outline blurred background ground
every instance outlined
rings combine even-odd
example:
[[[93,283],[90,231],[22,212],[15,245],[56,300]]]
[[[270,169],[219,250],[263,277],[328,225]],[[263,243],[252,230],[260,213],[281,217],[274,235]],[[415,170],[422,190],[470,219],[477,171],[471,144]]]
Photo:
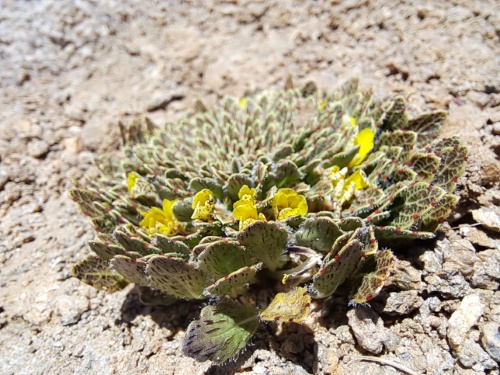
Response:
[[[498,160],[500,149],[500,6],[495,0],[417,1],[361,0],[303,1],[163,1],[2,0],[0,14],[0,370],[4,374],[188,374],[245,372],[259,374],[352,373],[397,374],[395,367],[356,360],[361,355],[378,354],[422,374],[497,374],[500,357],[500,278]],[[72,180],[95,176],[92,157],[116,152],[119,147],[117,120],[128,121],[146,114],[159,124],[175,120],[191,109],[198,98],[211,105],[225,95],[242,96],[248,91],[282,88],[289,73],[298,84],[313,78],[322,89],[331,89],[358,75],[364,88],[375,87],[378,95],[401,93],[408,97],[410,113],[443,108],[450,112],[443,134],[459,134],[471,147],[470,165],[458,188],[462,201],[450,224],[445,224],[437,242],[419,244],[398,256],[396,271],[384,293],[373,302],[371,310],[348,310],[344,299],[326,301],[323,311],[315,312],[305,327],[291,326],[277,334],[274,327],[265,327],[235,364],[219,370],[181,355],[180,345],[188,322],[197,316],[196,306],[180,303],[164,310],[142,307],[133,288],[111,295],[98,292],[70,277],[71,265],[91,253],[85,243],[94,236],[90,226],[65,194]]]

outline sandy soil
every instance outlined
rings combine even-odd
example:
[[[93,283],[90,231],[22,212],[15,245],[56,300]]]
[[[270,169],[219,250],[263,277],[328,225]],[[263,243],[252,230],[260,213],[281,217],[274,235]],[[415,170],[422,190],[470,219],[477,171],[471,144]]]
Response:
[[[394,366],[361,361],[358,357],[375,352],[364,340],[377,340],[384,345],[380,357],[394,361],[420,374],[497,374],[500,349],[500,278],[498,158],[500,151],[500,7],[495,0],[417,1],[362,0],[300,1],[163,1],[3,0],[0,17],[0,374],[188,374],[244,372],[259,374],[351,373],[396,374]],[[289,73],[298,84],[314,78],[322,89],[333,88],[355,75],[361,77],[363,87],[375,86],[380,96],[400,92],[408,96],[411,110],[447,109],[450,117],[443,134],[460,134],[471,147],[470,164],[459,188],[461,205],[435,242],[419,244],[404,253],[395,249],[399,259],[397,269],[385,292],[365,311],[348,309],[343,299],[326,302],[324,310],[315,312],[305,327],[264,327],[240,359],[221,370],[183,356],[180,347],[186,326],[199,313],[197,306],[182,302],[164,310],[142,306],[133,287],[110,296],[95,290],[70,277],[70,266],[90,253],[86,242],[93,237],[92,229],[65,193],[73,179],[95,176],[92,157],[115,152],[119,147],[117,122],[147,115],[159,123],[176,120],[192,107],[198,97],[211,105],[224,95],[243,96],[247,91],[282,87]]]

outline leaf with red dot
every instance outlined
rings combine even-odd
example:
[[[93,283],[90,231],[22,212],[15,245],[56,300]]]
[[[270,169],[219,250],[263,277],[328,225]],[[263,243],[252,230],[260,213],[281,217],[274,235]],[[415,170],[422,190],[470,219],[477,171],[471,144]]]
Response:
[[[437,111],[433,112],[421,114],[419,117],[413,119],[408,122],[408,130],[418,133],[418,139],[417,146],[426,145],[437,137],[442,124],[447,117],[447,113],[444,111]]]
[[[195,268],[193,264],[186,262],[183,258],[166,257],[155,255],[148,260],[148,264],[145,271],[149,275],[152,287],[168,294],[179,298],[196,299],[201,299],[205,298],[203,292],[208,283],[208,278],[206,272],[200,269]]]
[[[127,280],[121,275],[109,267],[108,261],[95,256],[90,256],[74,265],[71,271],[72,275],[87,284],[99,290],[103,290],[109,293],[113,293],[122,289],[128,284]]]
[[[266,223],[262,221],[255,221],[255,222],[246,227],[240,232],[238,234],[237,238],[240,244],[244,246],[249,252],[250,256],[264,263],[264,265],[272,271],[276,270],[280,264],[280,257],[283,252],[288,241],[288,232],[284,229],[275,225],[277,224]]]
[[[433,209],[432,202],[440,200],[445,194],[444,190],[436,186],[430,189],[428,183],[422,182],[418,182],[408,187],[399,193],[399,197],[403,203],[397,209],[393,211],[393,217],[389,225],[399,227],[402,229],[409,229],[419,225],[419,218],[426,215],[426,213]]]
[[[469,152],[467,147],[460,144],[453,147],[446,147],[441,150],[441,161],[437,172],[432,183],[440,186],[448,192],[453,193],[456,187],[457,179],[464,173],[466,165],[465,159]]]
[[[221,240],[209,244],[198,256],[198,264],[199,268],[204,270],[211,275],[218,278],[222,277],[244,267],[254,264],[255,262],[247,249],[242,248],[238,242],[234,241]]]
[[[384,120],[382,124],[382,129],[392,130],[396,130],[406,128],[408,122],[408,118],[406,112],[406,105],[405,100],[402,96],[398,96],[391,101]]]
[[[206,292],[210,295],[227,295],[233,298],[237,297],[239,295],[244,293],[243,287],[248,283],[252,281],[257,273],[262,269],[262,263],[258,263],[250,267],[244,267],[225,276],[219,279],[213,284],[206,288]]]
[[[318,298],[324,298],[333,294],[342,283],[352,274],[361,258],[363,245],[358,239],[352,239],[339,251],[337,259],[336,257],[323,266],[324,273],[319,272],[314,275],[312,287],[316,293],[313,297]]]
[[[392,269],[394,260],[392,252],[389,250],[384,250],[376,253],[376,269],[372,272],[364,275],[362,279],[361,284],[358,288],[354,296],[354,302],[359,304],[367,302],[379,294],[385,282],[389,276],[391,268]]]
[[[314,217],[306,220],[304,223],[296,233],[296,245],[312,248],[313,249],[325,253],[329,251],[337,238],[343,234],[343,233],[333,219],[326,217]]]
[[[146,274],[146,263],[144,260],[131,258],[127,256],[122,255],[118,255],[111,260],[111,264],[114,270],[115,270],[129,281],[138,285],[149,286],[149,282],[148,278]]]

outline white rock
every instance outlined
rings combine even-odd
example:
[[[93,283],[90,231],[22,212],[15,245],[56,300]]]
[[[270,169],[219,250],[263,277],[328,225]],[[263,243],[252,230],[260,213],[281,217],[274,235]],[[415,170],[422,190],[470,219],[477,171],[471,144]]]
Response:
[[[86,297],[81,296],[59,295],[55,301],[55,311],[57,315],[61,316],[61,325],[70,325],[76,323],[80,318],[83,313],[89,309],[89,301]]]
[[[457,310],[452,315],[449,320],[449,324],[447,334],[450,345],[455,350],[459,348],[465,340],[467,332],[475,325],[476,325],[480,317],[483,313],[484,307],[478,295],[471,294],[464,297]]]
[[[361,306],[351,310],[347,313],[348,323],[354,333],[358,344],[364,349],[372,353],[379,354],[383,349],[383,344],[387,336],[382,319],[370,308],[365,306]]]

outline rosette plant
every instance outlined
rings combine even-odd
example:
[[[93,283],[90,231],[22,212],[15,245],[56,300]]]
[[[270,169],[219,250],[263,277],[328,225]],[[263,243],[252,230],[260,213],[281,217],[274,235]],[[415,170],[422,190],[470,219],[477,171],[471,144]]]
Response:
[[[404,98],[400,96],[377,100],[371,92],[360,92],[354,79],[333,93],[321,93],[312,82],[302,88],[262,93],[241,99],[227,98],[210,110],[198,101],[195,111],[178,122],[158,128],[148,120],[120,127],[123,143],[123,158],[102,158],[96,161],[102,173],[100,179],[77,184],[68,192],[98,232],[89,245],[94,254],[73,267],[74,276],[98,289],[113,293],[132,283],[152,289],[156,298],[168,304],[178,299],[210,301],[202,310],[200,318],[189,325],[183,348],[186,355],[220,364],[238,355],[262,321],[300,322],[309,314],[311,299],[326,299],[340,288],[350,294],[354,303],[366,303],[378,294],[389,274],[394,258],[392,250],[380,248],[404,240],[432,238],[440,223],[446,219],[457,202],[454,192],[457,180],[464,172],[468,150],[456,137],[445,139],[435,138],[447,114],[441,110],[409,118]],[[256,292],[267,288],[272,296],[265,306],[257,306]]]

